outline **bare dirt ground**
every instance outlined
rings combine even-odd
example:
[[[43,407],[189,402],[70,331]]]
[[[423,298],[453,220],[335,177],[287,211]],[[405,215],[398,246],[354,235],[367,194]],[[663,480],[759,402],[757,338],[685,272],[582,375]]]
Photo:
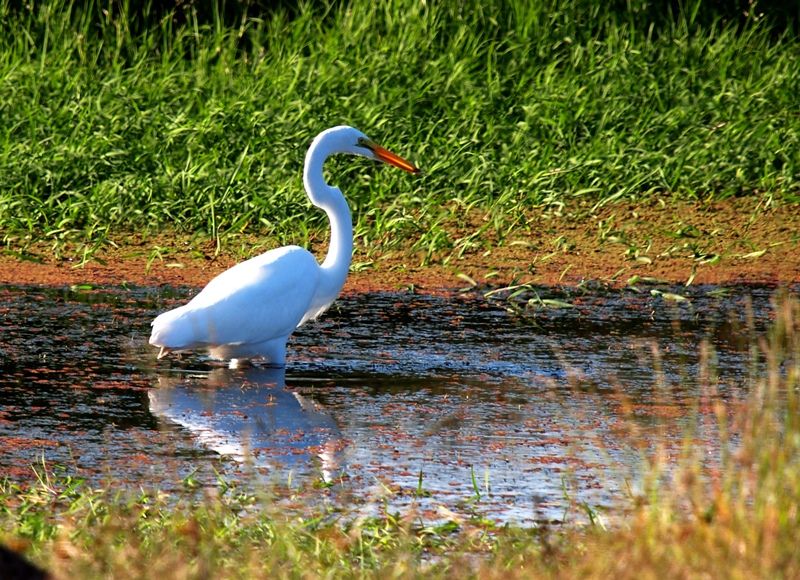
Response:
[[[474,246],[460,256],[456,251],[435,257],[423,266],[424,256],[408,251],[383,251],[379,248],[357,248],[353,268],[344,292],[358,292],[402,289],[412,285],[420,291],[431,292],[467,286],[470,278],[480,285],[502,286],[517,283],[574,285],[588,280],[623,286],[635,276],[677,284],[800,283],[800,204],[766,204],[763,198],[752,197],[705,204],[668,201],[634,205],[614,204],[593,211],[588,206],[531,213],[524,224],[500,242],[491,234],[475,237]],[[8,250],[0,259],[0,283],[13,284],[71,285],[76,284],[109,285],[121,284],[201,286],[217,274],[243,258],[225,249],[217,255],[212,241],[192,242],[165,233],[156,240],[124,236],[101,249],[86,263],[63,249],[57,257],[46,243],[31,243],[24,253]],[[452,240],[477,229],[488,216],[475,215],[467,226],[453,229]],[[158,256],[152,248],[169,246],[170,251]]]

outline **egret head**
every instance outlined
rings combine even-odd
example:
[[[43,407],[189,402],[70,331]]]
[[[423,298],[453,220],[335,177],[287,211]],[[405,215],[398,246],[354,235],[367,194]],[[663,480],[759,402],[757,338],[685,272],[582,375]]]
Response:
[[[327,184],[324,179],[322,170],[324,162],[329,156],[340,153],[357,155],[384,162],[412,173],[419,173],[419,169],[408,161],[394,154],[371,141],[361,132],[351,126],[337,126],[322,132],[313,141],[306,155],[304,174],[304,185],[309,198],[313,204],[326,210],[332,207],[342,205],[349,216],[349,210],[340,190]]]
[[[375,143],[360,131],[352,127],[343,125],[331,128],[319,134],[314,140],[309,152],[321,150],[323,157],[338,153],[345,153],[362,156],[389,164],[412,173],[419,173],[420,171],[415,165]]]

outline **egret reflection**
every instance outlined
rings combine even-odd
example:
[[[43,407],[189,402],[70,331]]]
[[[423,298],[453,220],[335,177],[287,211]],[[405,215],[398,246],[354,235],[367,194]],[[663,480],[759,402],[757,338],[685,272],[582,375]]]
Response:
[[[297,469],[310,468],[317,464],[327,480],[336,468],[335,452],[339,438],[339,430],[332,416],[315,403],[286,387],[284,368],[249,367],[236,369],[217,368],[205,373],[193,373],[176,377],[172,375],[158,376],[158,386],[149,391],[149,407],[151,412],[158,417],[176,424],[190,431],[200,444],[216,452],[241,462],[252,461],[257,468],[277,469],[283,467]]]

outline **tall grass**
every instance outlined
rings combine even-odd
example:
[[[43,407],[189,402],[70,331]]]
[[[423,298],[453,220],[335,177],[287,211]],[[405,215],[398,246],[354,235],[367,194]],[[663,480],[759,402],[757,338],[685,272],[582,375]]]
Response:
[[[0,223],[5,244],[19,245],[38,238],[98,241],[130,231],[149,232],[170,228],[217,238],[244,233],[303,243],[325,232],[325,216],[311,209],[302,191],[301,168],[306,146],[317,132],[334,124],[349,123],[419,163],[427,173],[420,180],[349,159],[331,164],[330,171],[354,207],[357,234],[366,246],[414,243],[417,249],[442,250],[453,244],[448,226],[461,224],[465,210],[475,208],[494,218],[484,226],[500,237],[524,225],[524,212],[535,206],[584,199],[593,204],[658,195],[705,199],[755,194],[794,201],[800,198],[800,42],[789,32],[778,34],[760,21],[698,23],[688,11],[653,26],[634,8],[613,12],[596,2],[500,1],[455,3],[394,0],[383,2],[301,3],[292,14],[279,8],[234,22],[222,20],[222,3],[204,20],[191,11],[157,16],[152,5],[137,13],[126,3],[44,1],[22,6],[3,0],[0,7]]]
[[[289,513],[277,502],[287,490],[254,495],[224,481],[201,502],[188,483],[186,492],[167,494],[145,489],[136,494],[119,492],[113,485],[95,488],[67,474],[38,469],[39,481],[29,486],[0,481],[0,541],[26,552],[28,557],[65,578],[134,577],[207,578],[358,577],[472,577],[485,578],[576,577],[661,578],[665,577],[796,578],[800,573],[797,531],[800,524],[800,302],[793,296],[777,302],[774,321],[763,335],[750,328],[752,375],[725,385],[715,373],[715,355],[709,344],[704,344],[695,419],[681,444],[668,434],[653,441],[642,480],[632,482],[631,506],[621,506],[621,516],[604,526],[595,518],[587,527],[496,527],[483,519],[430,523],[414,512],[365,518],[344,505],[294,507]],[[723,398],[718,391],[723,389],[742,396]]]

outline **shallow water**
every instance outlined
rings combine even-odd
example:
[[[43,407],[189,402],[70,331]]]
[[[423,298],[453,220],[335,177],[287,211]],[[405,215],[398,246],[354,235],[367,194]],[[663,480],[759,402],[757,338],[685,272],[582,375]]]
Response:
[[[287,371],[254,367],[231,371],[197,354],[158,362],[147,342],[150,320],[159,312],[191,296],[189,289],[113,288],[80,290],[0,286],[0,446],[0,474],[21,481],[33,479],[31,464],[63,465],[84,476],[121,485],[172,487],[189,475],[212,487],[216,472],[299,486],[311,481],[329,482],[315,493],[326,502],[346,501],[365,510],[417,505],[424,514],[477,513],[502,521],[530,522],[561,519],[569,506],[584,504],[599,508],[621,506],[641,467],[642,451],[657,435],[679,443],[686,424],[704,409],[694,404],[703,393],[697,379],[702,338],[714,345],[719,378],[716,396],[736,398],[749,373],[759,373],[748,364],[748,311],[757,332],[770,320],[773,289],[748,287],[722,292],[705,286],[679,290],[690,300],[676,303],[649,292],[590,290],[558,294],[554,289],[538,289],[538,297],[570,301],[576,308],[529,310],[525,316],[509,312],[506,299],[487,300],[476,293],[442,297],[399,292],[342,297],[323,318],[300,329],[290,341]],[[714,441],[713,427],[698,435]]]

